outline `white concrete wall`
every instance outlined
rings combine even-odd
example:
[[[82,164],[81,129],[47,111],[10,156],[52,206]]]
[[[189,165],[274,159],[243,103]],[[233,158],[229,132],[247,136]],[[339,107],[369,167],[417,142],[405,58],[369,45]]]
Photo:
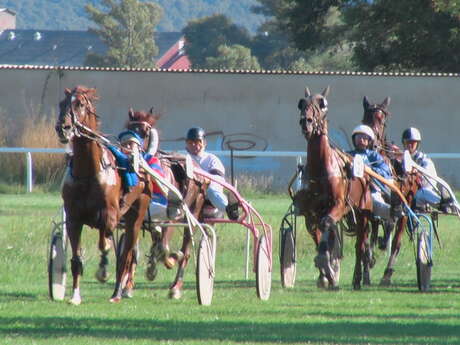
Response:
[[[409,126],[415,126],[422,130],[424,151],[431,153],[460,152],[458,136],[460,129],[460,112],[458,108],[460,80],[458,76],[398,76],[315,74],[253,74],[188,72],[184,73],[151,71],[143,72],[72,70],[57,71],[50,69],[24,69],[0,68],[0,107],[7,110],[11,116],[24,116],[27,106],[43,104],[44,112],[56,111],[58,102],[62,99],[65,86],[71,88],[78,84],[98,88],[100,98],[96,109],[102,120],[102,130],[106,133],[117,134],[126,120],[128,108],[147,109],[153,106],[165,114],[158,124],[164,149],[181,149],[183,145],[181,139],[190,126],[202,126],[209,132],[222,131],[226,135],[240,134],[230,138],[254,141],[255,145],[252,150],[300,151],[305,150],[306,144],[298,125],[299,115],[296,102],[303,96],[305,85],[313,92],[320,92],[328,85],[332,86],[328,99],[330,128],[333,139],[346,147],[349,133],[361,120],[363,113],[362,100],[365,95],[372,102],[381,102],[387,96],[391,97],[390,109],[392,116],[388,125],[388,137],[399,144],[402,130]],[[261,159],[238,159],[235,168],[275,176],[275,184],[284,184],[293,171],[295,162],[292,158],[287,160]],[[441,175],[454,185],[460,186],[460,160],[443,160],[435,161]],[[219,150],[223,139],[222,135],[209,136],[209,150]]]

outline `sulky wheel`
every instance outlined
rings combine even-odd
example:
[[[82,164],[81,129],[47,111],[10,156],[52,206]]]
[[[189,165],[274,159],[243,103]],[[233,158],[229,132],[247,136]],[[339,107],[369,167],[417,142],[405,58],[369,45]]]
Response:
[[[267,241],[266,236],[262,235],[259,240],[257,252],[256,271],[256,283],[257,293],[258,297],[262,300],[268,300],[270,296],[271,286],[271,265],[270,258],[271,248]]]
[[[417,272],[417,281],[419,290],[423,292],[430,290],[432,264],[431,249],[431,239],[428,231],[423,230],[417,234],[417,256],[416,260]]]
[[[200,305],[210,305],[212,301],[215,272],[215,260],[214,251],[212,247],[212,243],[209,237],[203,237],[200,242],[200,244],[197,253],[197,262],[196,275],[197,293],[198,301]]]
[[[280,263],[281,283],[284,288],[291,288],[295,286],[296,270],[296,216],[294,206],[291,205],[287,213],[282,220],[280,228]]]
[[[296,254],[295,241],[293,231],[284,231],[282,235],[280,263],[281,275],[281,283],[284,288],[293,288],[295,283],[296,273]]]
[[[65,228],[65,223],[60,223],[62,224],[56,226],[52,233],[48,261],[48,275],[49,295],[52,300],[63,300],[65,296],[67,270],[66,265],[67,250]],[[59,226],[63,229],[58,229],[58,226]]]

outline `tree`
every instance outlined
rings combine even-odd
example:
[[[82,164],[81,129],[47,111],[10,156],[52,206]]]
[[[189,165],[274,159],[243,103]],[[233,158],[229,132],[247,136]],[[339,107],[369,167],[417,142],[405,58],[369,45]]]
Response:
[[[158,48],[155,44],[154,39],[154,31],[162,16],[163,12],[162,8],[155,3],[149,2],[144,3],[137,0],[102,0],[104,4],[108,9],[108,12],[104,12],[91,5],[87,5],[85,9],[91,19],[98,27],[89,30],[96,33],[107,46],[108,50],[105,57],[94,53],[88,53],[85,64],[90,66],[111,67],[154,67],[155,63],[153,57],[158,55]]]
[[[346,13],[346,20],[348,24],[354,26],[356,30],[352,37],[355,45],[354,52],[354,60],[362,69],[371,70],[389,71],[393,70],[417,72],[460,72],[460,29],[459,6],[443,0],[401,0],[390,4],[390,0],[376,0],[371,3],[362,3],[349,9]]]
[[[185,37],[185,51],[191,62],[194,68],[206,68],[206,58],[211,57],[216,57],[219,55],[218,48],[222,45],[232,45],[236,44],[245,46],[249,46],[250,42],[250,37],[247,30],[234,24],[224,15],[214,15],[189,22],[187,26],[182,31]]]
[[[306,40],[303,35],[304,31],[298,38],[292,30],[292,14],[296,12],[298,20],[304,22],[303,28],[309,24],[304,14],[308,14],[318,6],[311,7],[310,2],[291,0],[257,0],[260,5],[252,7],[254,12],[265,15],[267,19],[260,27],[251,47],[254,54],[264,68],[277,69],[312,70],[353,70],[353,64],[351,59],[350,46],[337,32],[343,31],[344,27],[340,12],[337,7],[328,7],[314,13],[321,14],[321,21],[325,26],[324,33],[314,33],[316,39]],[[310,30],[318,30],[316,26],[312,25]]]
[[[218,55],[215,57],[206,57],[206,67],[214,69],[232,69],[255,70],[259,70],[260,66],[258,62],[256,57],[251,56],[251,50],[248,48],[241,45],[234,45],[230,46],[224,45],[218,46]]]
[[[458,2],[443,0],[402,0],[398,1],[384,0],[258,0],[268,13],[272,14],[278,28],[282,29],[294,43],[296,48],[312,54],[322,54],[332,49],[345,56],[350,49],[354,65],[367,71],[389,71],[458,72],[460,68],[460,6]]]

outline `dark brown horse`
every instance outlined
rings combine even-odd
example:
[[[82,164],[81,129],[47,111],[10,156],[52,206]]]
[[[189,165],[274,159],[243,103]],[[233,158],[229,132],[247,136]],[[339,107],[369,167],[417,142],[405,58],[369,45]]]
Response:
[[[385,131],[387,121],[391,115],[388,109],[390,102],[390,97],[385,98],[383,102],[379,104],[371,104],[365,96],[363,102],[364,113],[362,123],[367,125],[374,130],[375,136],[374,146],[385,159],[392,169],[393,180],[411,207],[415,194],[420,187],[420,174],[414,172],[406,173],[402,167],[402,153],[400,148],[395,145],[388,142]],[[380,249],[386,249],[392,231],[395,229],[394,236],[391,245],[391,253],[383,276],[380,285],[387,286],[391,284],[391,277],[394,271],[393,268],[400,250],[402,242],[402,237],[408,221],[407,216],[397,218],[395,225],[393,222],[383,222],[382,226],[384,231],[383,237],[378,238]],[[379,222],[375,220],[371,220],[372,226],[372,234],[370,243],[368,247],[368,254],[371,258],[371,262],[374,262],[372,250],[377,241],[377,237]],[[389,203],[395,203],[396,194],[392,194]],[[370,276],[367,272],[365,280],[366,284],[370,284]]]
[[[157,270],[157,263],[162,262],[169,269],[173,268],[177,262],[178,270],[174,281],[171,285],[169,291],[169,296],[176,299],[182,296],[184,273],[190,257],[191,251],[192,235],[190,229],[184,227],[183,239],[181,249],[177,252],[170,251],[170,242],[175,231],[173,226],[163,226],[161,234],[156,231],[151,231],[152,242],[146,274],[147,279],[152,280],[155,278]],[[183,197],[184,202],[191,211],[194,217],[198,219],[204,204],[205,198],[205,194],[208,182],[195,174],[192,179],[186,175],[185,157],[180,155],[167,154],[163,152],[157,152],[157,156],[166,180],[173,185],[179,190]],[[148,143],[153,141],[149,136],[156,134],[152,129],[155,125],[159,115],[154,113],[152,108],[149,112],[142,110],[139,111],[129,110],[129,119],[127,123],[126,128],[136,132],[144,139],[145,150],[149,150]],[[175,201],[169,198],[168,206]],[[174,223],[174,221],[166,221],[166,223]],[[195,165],[195,162],[188,162]],[[182,221],[183,217],[177,221]]]
[[[352,209],[356,225],[356,259],[352,286],[357,289],[361,287],[362,271],[362,263],[365,258],[365,244],[368,234],[368,221],[372,207],[369,185],[369,179],[366,174],[363,178],[349,177],[350,157],[329,145],[328,132],[328,126],[326,117],[328,109],[326,98],[329,92],[329,86],[320,94],[311,94],[307,87],[305,97],[299,101],[298,106],[300,113],[300,127],[307,141],[307,161],[304,170],[305,184],[309,186],[295,195],[294,202],[300,213],[305,216],[306,226],[316,245],[318,254],[315,258],[315,264],[319,270],[318,286],[323,287],[328,285],[333,288],[338,286],[340,265],[340,243],[337,224]]]
[[[83,272],[83,265],[81,249],[81,236],[83,224],[99,230],[99,249],[102,253],[98,271],[96,275],[100,281],[107,281],[107,255],[110,248],[110,238],[122,215],[119,202],[123,192],[121,180],[114,157],[104,145],[108,141],[98,132],[99,122],[94,103],[97,99],[96,89],[78,86],[71,90],[66,88],[64,100],[59,103],[60,113],[55,127],[61,143],[70,143],[73,154],[62,185],[62,195],[66,217],[66,225],[72,249],[71,269],[73,278],[73,293],[69,303],[77,305],[81,303],[81,298],[79,285],[81,276]],[[123,253],[117,268],[115,290],[110,301],[120,301],[123,291],[132,291],[134,255],[133,251],[145,213],[149,204],[152,184],[149,178],[143,177],[138,185],[132,189],[132,207],[126,207],[127,212],[124,216],[127,235]]]

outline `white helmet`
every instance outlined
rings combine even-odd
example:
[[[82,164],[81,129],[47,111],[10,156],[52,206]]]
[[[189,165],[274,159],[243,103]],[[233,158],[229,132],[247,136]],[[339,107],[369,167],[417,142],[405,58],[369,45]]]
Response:
[[[420,131],[417,128],[411,127],[403,131],[402,137],[402,141],[403,143],[407,140],[416,141],[420,142],[421,140],[421,135]]]
[[[362,125],[358,125],[353,131],[352,134],[352,138],[354,141],[354,136],[359,133],[362,134],[364,134],[370,137],[371,140],[375,140],[375,138],[374,131],[369,126],[360,124]]]

